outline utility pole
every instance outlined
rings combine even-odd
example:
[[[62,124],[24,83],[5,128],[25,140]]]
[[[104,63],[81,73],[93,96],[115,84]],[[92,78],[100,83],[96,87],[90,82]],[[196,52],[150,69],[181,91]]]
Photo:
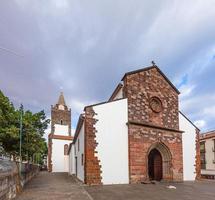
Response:
[[[19,154],[20,158],[19,169],[20,176],[21,178],[21,174],[22,160],[22,128],[23,114],[23,106],[21,103],[20,110],[20,143]]]

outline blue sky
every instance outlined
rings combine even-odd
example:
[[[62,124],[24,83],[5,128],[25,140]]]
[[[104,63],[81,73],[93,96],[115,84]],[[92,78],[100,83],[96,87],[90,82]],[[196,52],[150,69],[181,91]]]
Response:
[[[180,99],[180,110],[184,113],[204,131],[215,129],[215,77],[215,28],[214,24],[215,14],[215,0],[159,0],[131,0],[94,0],[90,1],[84,0],[2,0],[0,6],[0,89],[13,101],[16,106],[23,102],[26,109],[31,109],[35,112],[44,109],[50,117],[50,104],[56,104],[60,91],[64,91],[67,104],[72,108],[73,127],[75,127],[78,115],[83,111],[83,106],[107,100],[125,72],[151,65],[152,59],[178,88],[181,92]]]

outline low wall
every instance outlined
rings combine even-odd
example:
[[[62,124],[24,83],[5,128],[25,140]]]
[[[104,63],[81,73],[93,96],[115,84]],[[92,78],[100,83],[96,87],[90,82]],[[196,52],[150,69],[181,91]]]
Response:
[[[4,200],[11,199],[15,198],[18,191],[19,186],[23,187],[31,178],[37,174],[39,170],[39,166],[30,164],[22,164],[21,171],[22,171],[21,176],[21,183],[19,180],[19,174],[17,166],[17,163],[19,166],[19,163],[11,162],[13,161],[4,160],[0,160],[0,200]]]

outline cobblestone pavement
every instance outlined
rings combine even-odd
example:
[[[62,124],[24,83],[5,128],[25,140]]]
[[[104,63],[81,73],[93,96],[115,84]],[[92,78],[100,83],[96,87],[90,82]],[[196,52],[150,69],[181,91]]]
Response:
[[[130,185],[119,185],[97,186],[85,187],[85,188],[94,200],[215,200],[215,181],[201,181],[197,182],[187,182],[183,183],[171,184],[170,185],[176,186],[176,189],[169,189],[166,187],[170,184],[164,183],[158,183],[154,185],[150,184],[145,185],[141,184],[135,185],[136,184]]]
[[[91,200],[90,196],[88,194],[83,188],[74,178],[70,176],[69,177],[67,173],[55,173],[41,172],[27,184],[23,192],[15,199],[18,200],[74,200]]]

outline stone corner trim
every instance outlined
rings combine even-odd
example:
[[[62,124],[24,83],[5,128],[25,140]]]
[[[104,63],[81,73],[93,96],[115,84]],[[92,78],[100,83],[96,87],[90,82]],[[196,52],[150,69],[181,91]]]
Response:
[[[53,134],[49,134],[48,137],[48,172],[52,172],[52,138]]]
[[[201,177],[201,164],[200,149],[200,132],[197,128],[196,131],[196,157],[195,164],[196,176],[196,180],[199,180]]]
[[[84,182],[89,185],[100,185],[102,184],[101,169],[100,161],[96,155],[96,147],[98,144],[96,141],[96,132],[95,125],[97,121],[94,117],[95,113],[92,107],[87,107],[85,111],[85,180]]]
[[[184,132],[179,130],[178,97],[179,92],[157,67],[150,67],[143,70],[139,70],[128,73],[123,77],[124,91],[124,98],[128,98],[128,124],[129,158],[129,173],[130,183],[139,183],[151,179],[159,179],[175,181],[183,181],[183,165],[182,142],[182,133]],[[155,171],[152,162],[155,158],[155,154],[159,159],[159,154],[156,155],[156,150],[160,155],[163,160],[160,159],[159,164],[156,171],[159,176],[154,175]]]

